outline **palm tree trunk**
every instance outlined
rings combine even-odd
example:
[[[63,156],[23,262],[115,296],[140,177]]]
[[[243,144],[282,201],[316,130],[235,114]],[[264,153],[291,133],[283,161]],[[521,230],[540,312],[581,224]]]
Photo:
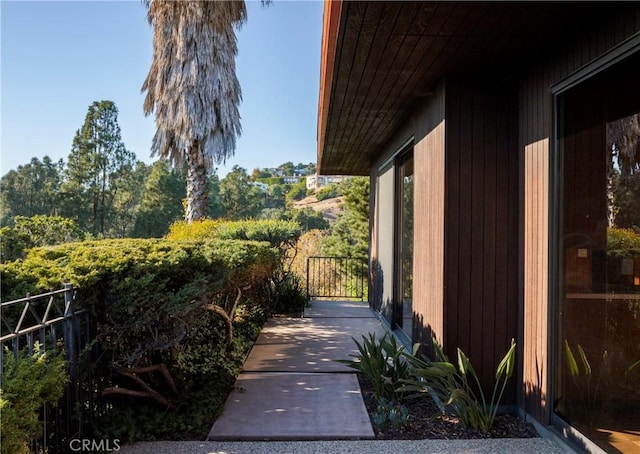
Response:
[[[186,158],[187,164],[187,194],[185,220],[189,223],[198,220],[204,219],[207,214],[207,198],[208,194],[207,185],[207,171],[203,160],[200,154],[200,147],[198,142],[191,147]]]

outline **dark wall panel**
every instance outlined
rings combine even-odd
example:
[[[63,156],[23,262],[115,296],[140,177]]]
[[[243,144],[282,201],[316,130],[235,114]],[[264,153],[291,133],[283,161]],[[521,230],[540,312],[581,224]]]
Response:
[[[446,127],[445,289],[445,347],[450,357],[455,357],[456,347],[461,348],[470,358],[487,389],[492,389],[496,366],[509,347],[511,338],[517,337],[518,232],[516,223],[518,208],[518,175],[517,126],[512,119],[517,117],[517,91],[514,83],[495,84],[489,80],[480,80],[476,77],[457,77],[447,80]],[[515,385],[509,392],[508,401],[515,404]]]

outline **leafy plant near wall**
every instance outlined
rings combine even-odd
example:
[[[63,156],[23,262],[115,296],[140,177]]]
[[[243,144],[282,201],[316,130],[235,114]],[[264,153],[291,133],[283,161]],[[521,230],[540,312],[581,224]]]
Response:
[[[41,407],[45,404],[55,405],[62,396],[67,381],[66,368],[66,363],[63,356],[43,351],[39,343],[36,343],[32,354],[23,351],[18,359],[8,349],[3,354],[3,363],[2,384],[0,390],[0,419],[1,423],[0,442],[3,452],[21,454],[30,452],[29,446],[30,442],[42,433],[42,423],[39,419]]]
[[[402,392],[413,393],[413,397],[431,397],[443,408],[449,407],[458,418],[463,426],[482,430],[485,434],[491,430],[508,380],[514,372],[516,345],[513,340],[509,349],[498,365],[495,376],[496,379],[491,398],[487,400],[477,375],[469,359],[461,350],[457,348],[457,368],[449,360],[435,338],[433,340],[437,362],[419,358],[417,354],[420,344],[415,344],[412,355],[405,355],[406,360],[412,367],[411,373],[415,378],[404,380],[405,385],[401,388]]]
[[[374,386],[374,394],[377,400],[386,399],[395,402],[401,401],[403,394],[403,380],[409,378],[410,365],[403,361],[404,346],[397,343],[394,336],[386,333],[378,340],[372,332],[367,338],[364,334],[362,344],[353,338],[360,353],[353,355],[356,360],[336,360],[366,375],[372,382]]]

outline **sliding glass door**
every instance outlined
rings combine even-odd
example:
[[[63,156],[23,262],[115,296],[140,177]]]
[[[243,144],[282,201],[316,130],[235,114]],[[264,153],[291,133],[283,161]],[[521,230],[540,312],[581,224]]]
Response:
[[[596,75],[559,96],[559,223],[559,289],[558,293],[554,412],[607,452],[640,452],[640,88],[640,56],[636,55]]]

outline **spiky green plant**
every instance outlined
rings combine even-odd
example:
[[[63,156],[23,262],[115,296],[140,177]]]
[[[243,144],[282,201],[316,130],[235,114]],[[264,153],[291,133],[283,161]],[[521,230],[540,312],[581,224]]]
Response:
[[[393,336],[386,333],[377,341],[375,333],[369,333],[369,337],[362,336],[364,342],[360,343],[355,339],[353,339],[359,351],[357,355],[351,355],[357,360],[336,360],[364,374],[373,382],[375,399],[385,398],[394,402],[402,400],[402,392],[398,390],[403,386],[402,380],[409,378],[409,365],[403,359],[404,346],[398,344]]]
[[[491,398],[487,400],[477,375],[469,359],[461,349],[457,348],[457,368],[449,360],[435,338],[433,340],[437,362],[419,358],[417,354],[420,344],[415,344],[412,355],[406,355],[407,362],[411,365],[413,378],[404,380],[404,385],[399,391],[411,393],[410,397],[419,397],[428,396],[434,399],[441,409],[450,408],[459,419],[463,426],[479,429],[486,433],[491,430],[508,380],[514,373],[516,345],[513,338],[509,349],[498,365],[495,376],[495,382]]]

